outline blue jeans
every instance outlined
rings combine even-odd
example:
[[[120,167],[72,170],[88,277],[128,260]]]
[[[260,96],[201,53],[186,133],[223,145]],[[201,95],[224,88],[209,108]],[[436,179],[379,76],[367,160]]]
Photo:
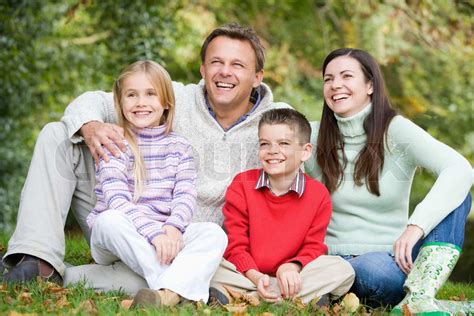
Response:
[[[372,252],[357,256],[342,256],[344,259],[348,260],[354,269],[356,274],[354,283],[350,291],[354,293],[368,305],[373,307],[377,307],[381,305],[396,305],[404,298],[405,294],[403,287],[406,278],[406,274],[398,267],[394,259],[394,256],[387,252]],[[471,196],[470,192],[461,205],[453,211],[441,222],[423,239],[416,244],[413,250],[413,259],[417,256],[421,245],[427,242],[444,242],[454,244],[462,248],[464,240],[464,235],[465,225],[471,206]]]

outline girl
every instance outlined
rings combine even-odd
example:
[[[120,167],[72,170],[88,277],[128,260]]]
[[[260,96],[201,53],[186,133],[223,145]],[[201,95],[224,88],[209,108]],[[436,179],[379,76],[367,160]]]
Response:
[[[406,303],[412,312],[434,311],[445,308],[433,298],[436,292],[449,275],[458,257],[463,243],[465,221],[471,205],[471,196],[466,197],[472,184],[470,163],[452,149],[436,140],[415,124],[403,117],[396,114],[390,104],[381,72],[375,60],[367,52],[355,49],[343,48],[331,52],[326,58],[323,65],[324,93],[324,107],[317,137],[317,164],[308,167],[315,170],[311,174],[324,182],[332,194],[333,212],[326,239],[330,254],[341,255],[351,263],[356,273],[356,278],[352,290],[370,305],[387,304],[395,305],[403,299],[403,283],[410,293],[396,310]],[[408,219],[408,206],[410,190],[416,167],[423,167],[438,175],[437,182]],[[431,273],[440,270],[440,276]]]
[[[170,77],[164,68],[152,61],[139,61],[126,68],[115,82],[113,89],[114,101],[119,124],[123,128],[128,150],[117,157],[112,157],[110,162],[100,161],[96,174],[97,183],[96,188],[97,204],[86,220],[91,230],[91,254],[96,262],[103,265],[110,265],[115,261],[120,260],[145,279],[150,289],[140,289],[134,299],[133,305],[148,304],[174,306],[182,299],[207,302],[210,279],[217,268],[227,243],[227,238],[220,227],[212,223],[190,223],[194,211],[196,196],[195,180],[196,176],[192,154],[192,149],[185,139],[172,132],[172,124],[174,109],[174,97]]]

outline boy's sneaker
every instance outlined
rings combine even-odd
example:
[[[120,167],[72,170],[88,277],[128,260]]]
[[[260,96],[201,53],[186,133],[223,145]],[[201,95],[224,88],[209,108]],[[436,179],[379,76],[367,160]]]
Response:
[[[153,306],[158,307],[165,306],[172,307],[177,305],[181,301],[181,297],[176,293],[172,291],[167,289],[159,290],[155,290],[144,288],[139,290],[135,296],[131,305],[133,307],[138,307]]]
[[[231,300],[230,296],[225,289],[222,291],[214,287],[210,287],[209,292],[209,296],[208,305],[211,306],[219,306],[230,304]]]

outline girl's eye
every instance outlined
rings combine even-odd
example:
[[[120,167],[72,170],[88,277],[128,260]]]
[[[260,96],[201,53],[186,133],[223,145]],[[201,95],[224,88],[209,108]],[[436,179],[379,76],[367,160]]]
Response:
[[[151,96],[155,96],[156,94],[156,92],[152,91],[148,92],[148,95]]]

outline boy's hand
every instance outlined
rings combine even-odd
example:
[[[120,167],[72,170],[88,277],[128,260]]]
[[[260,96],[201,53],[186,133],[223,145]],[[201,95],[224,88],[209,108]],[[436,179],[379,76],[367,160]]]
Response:
[[[277,294],[269,290],[270,286],[270,278],[268,275],[264,274],[263,275],[258,281],[257,284],[257,289],[258,295],[266,301],[269,302],[276,302],[280,301],[280,296]]]
[[[282,295],[286,298],[293,298],[301,291],[302,285],[302,279],[300,273],[301,267],[296,263],[285,263],[280,266],[277,271],[276,275]]]
[[[170,234],[173,236],[169,236],[167,231],[173,231],[168,229],[165,230],[165,227],[170,227],[172,226],[167,226],[163,227],[165,234],[159,235],[152,240],[152,243],[155,247],[158,260],[162,265],[169,265],[173,260],[182,248],[182,243],[181,234],[175,227],[171,227],[179,232],[179,237],[177,238],[176,232]]]
[[[258,271],[253,269],[251,269],[245,272],[245,276],[253,282],[257,287],[257,292],[260,297],[266,301],[271,302],[276,302],[280,301],[280,295],[277,294],[269,290],[270,286],[270,278],[269,276]]]

